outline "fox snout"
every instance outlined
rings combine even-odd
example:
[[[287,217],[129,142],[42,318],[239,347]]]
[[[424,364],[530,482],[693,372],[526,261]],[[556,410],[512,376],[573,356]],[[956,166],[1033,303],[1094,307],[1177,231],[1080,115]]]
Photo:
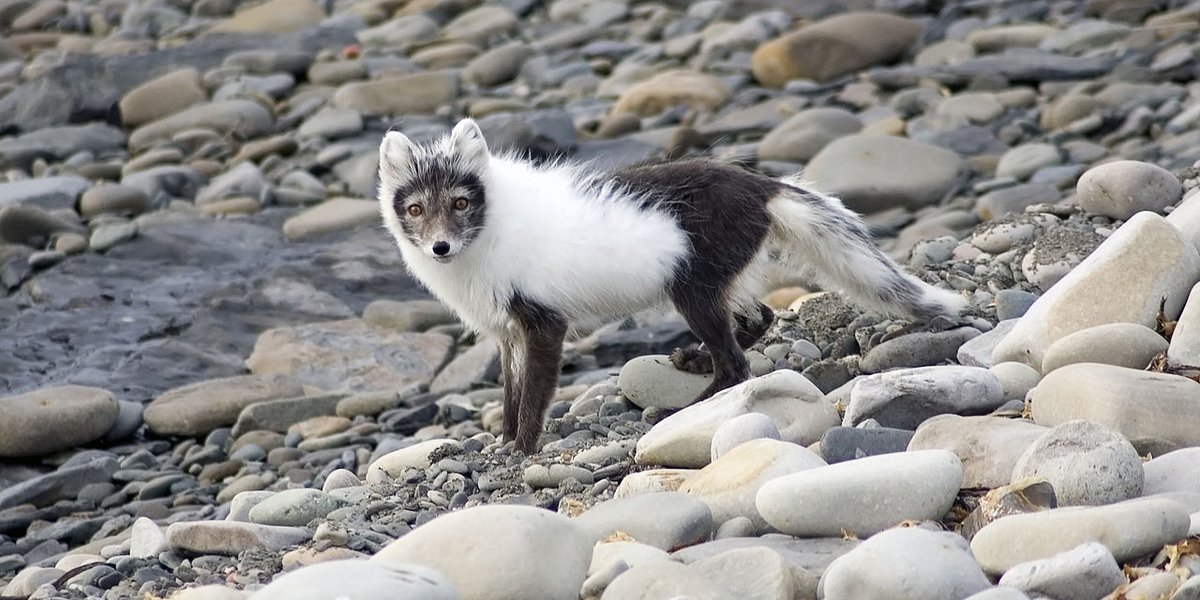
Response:
[[[427,242],[424,246],[425,251],[428,256],[436,261],[444,263],[448,262],[463,250],[464,245],[462,242],[451,239],[436,239],[432,242]]]

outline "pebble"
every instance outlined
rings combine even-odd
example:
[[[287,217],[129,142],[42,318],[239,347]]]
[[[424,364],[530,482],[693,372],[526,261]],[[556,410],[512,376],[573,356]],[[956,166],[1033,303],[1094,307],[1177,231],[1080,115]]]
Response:
[[[913,436],[914,431],[884,427],[861,428],[857,427],[839,427],[829,428],[823,435],[819,443],[819,452],[822,458],[830,464],[858,459],[864,457],[905,451]]]
[[[269,0],[261,4],[238,11],[234,15],[215,24],[209,31],[220,33],[283,33],[297,31],[317,24],[325,19],[325,14],[320,5],[312,0]]]
[[[348,597],[364,600],[382,600],[399,596],[414,600],[460,600],[462,597],[446,577],[434,569],[414,564],[405,565],[397,562],[388,563],[354,560],[337,560],[311,565],[280,575],[250,596],[250,600],[317,600],[335,597]]]
[[[623,396],[636,405],[642,408],[654,407],[671,410],[679,409],[691,405],[712,381],[712,376],[689,373],[675,368],[668,357],[664,355],[646,355],[631,359],[621,368],[617,384]]]
[[[953,533],[909,527],[892,529],[875,534],[854,549],[833,561],[822,577],[821,584],[825,598],[893,598],[897,600],[947,600],[963,598],[990,587],[988,580],[971,555],[965,540]]]
[[[882,12],[853,12],[833,16],[784,35],[757,48],[751,58],[751,70],[758,81],[766,86],[779,87],[794,79],[809,79],[817,81],[826,81],[875,64],[886,63],[904,54],[918,37],[921,28],[914,21]]]
[[[1117,561],[1123,563],[1159,549],[1165,544],[1174,543],[1186,536],[1189,525],[1188,515],[1181,506],[1170,500],[1148,498],[1099,507],[1068,507],[1003,517],[989,524],[977,533],[971,542],[971,549],[976,559],[986,572],[992,575],[999,575],[1024,562],[1047,558],[1089,542],[1098,542],[1107,547]]]
[[[350,82],[339,87],[332,100],[336,107],[355,110],[364,115],[375,116],[410,114],[432,114],[442,105],[454,98],[458,85],[455,78],[443,72],[425,72],[391,77],[362,82]]]
[[[963,488],[996,488],[1011,483],[1014,479],[1014,468],[1030,447],[1051,430],[1028,421],[988,416],[972,416],[942,415],[927,420],[917,428],[907,448],[912,451],[919,450],[942,449],[954,452],[963,463]]]
[[[96,252],[103,252],[133,239],[138,233],[138,227],[136,223],[114,223],[101,225],[92,230],[88,243],[89,247]]]
[[[860,537],[867,536],[907,520],[939,520],[948,511],[960,487],[963,473],[961,461],[953,453],[943,450],[924,450],[868,457],[808,470],[777,478],[763,485],[756,496],[756,508],[766,522],[781,532],[799,537],[834,536],[847,532]]]
[[[168,542],[165,533],[160,526],[152,520],[145,517],[140,517],[131,525],[130,548],[129,553],[131,557],[148,559],[156,557],[168,548]]]
[[[490,87],[505,83],[513,79],[519,72],[523,63],[534,55],[535,51],[523,42],[519,41],[511,41],[488,50],[473,58],[464,66],[462,75],[465,82],[484,87]]]
[[[165,140],[181,130],[193,128],[209,128],[222,133],[236,135],[246,139],[269,133],[274,126],[274,119],[269,110],[257,101],[244,99],[230,99],[194,105],[174,114],[154,120],[140,126],[130,134],[128,144],[131,150],[141,150],[149,147],[157,142]]]
[[[1200,284],[1192,288],[1187,301],[1172,333],[1169,345],[1166,349],[1166,353],[1169,363],[1175,366],[1200,366],[1200,319]]]
[[[71,385],[47,388],[23,394],[0,397],[0,406],[4,407],[4,419],[0,419],[0,457],[10,458],[44,456],[97,440],[106,434],[117,422],[119,407],[117,401],[109,391],[97,388]]]
[[[251,354],[245,363],[252,373],[290,375],[302,383],[332,392],[350,393],[383,390],[401,390],[416,382],[427,383],[432,380],[437,368],[448,359],[453,347],[453,340],[449,336],[435,333],[398,333],[369,327],[361,319],[345,319],[269,329],[258,336]]]
[[[731,419],[718,427],[714,433],[711,444],[711,460],[715,461],[719,458],[735,448],[747,442],[762,439],[778,440],[781,436],[773,420],[767,415],[760,413],[747,413]]]
[[[1144,471],[1144,481],[1143,494],[1147,496],[1175,492],[1200,493],[1200,448],[1192,448],[1180,449],[1160,455],[1142,464]]]
[[[814,156],[805,169],[805,176],[816,188],[841,198],[850,209],[863,213],[871,213],[899,206],[914,209],[938,203],[954,189],[965,163],[960,156],[943,148],[897,137],[856,134],[842,137],[827,144]]]
[[[1138,497],[1142,494],[1144,475],[1139,455],[1130,443],[1118,433],[1102,425],[1090,421],[1076,420],[1058,425],[1033,442],[1018,459],[1013,469],[1012,481],[1028,478],[1044,478],[1053,485],[1059,506],[1090,505],[1109,504]]]
[[[842,426],[854,426],[868,419],[874,419],[884,426],[913,430],[929,417],[947,413],[967,415],[987,413],[1004,402],[1003,390],[999,381],[993,373],[982,367],[936,366],[896,370],[864,377],[852,389]]]
[[[118,104],[122,125],[133,128],[175,114],[189,107],[206,101],[208,96],[203,86],[200,73],[196,69],[188,67],[170,71],[133,88],[123,95]]]
[[[386,546],[371,558],[371,562],[395,568],[410,564],[423,565],[439,571],[449,579],[465,600],[492,598],[524,598],[528,600],[556,600],[577,595],[586,577],[595,539],[577,522],[552,512],[533,507],[512,505],[491,505],[467,508],[438,517]]]
[[[860,368],[866,373],[876,373],[896,369],[935,365],[955,358],[958,350],[964,343],[980,335],[980,331],[972,327],[960,327],[938,332],[917,332],[891,339],[877,345],[867,352],[860,362]]]
[[[1081,600],[1104,597],[1126,581],[1125,577],[1108,548],[1098,543],[1090,542],[1047,558],[1021,563],[1010,568],[999,581],[1001,585],[1010,586],[1028,593],[1066,600]]]
[[[729,100],[731,92],[726,84],[720,79],[712,75],[688,70],[667,70],[630,87],[619,97],[612,109],[613,114],[630,113],[642,116],[653,116],[672,106],[684,105],[695,110],[713,110],[723,105]]]
[[[79,203],[80,216],[85,219],[89,219],[101,214],[137,215],[148,210],[151,206],[150,199],[143,190],[134,187],[121,185],[98,185],[90,188],[82,194]]]
[[[1161,454],[1181,448],[1200,445],[1200,384],[1183,376],[1089,363],[1065,366],[1048,374],[1030,393],[1033,419],[1037,424],[1053,427],[1072,420],[1083,419],[1097,422],[1115,430],[1131,442],[1139,454]]]
[[[345,198],[332,198],[286,220],[283,225],[283,233],[290,241],[299,241],[330,233],[346,231],[368,226],[378,219],[378,204],[374,201]]]
[[[1040,168],[1061,164],[1063,159],[1059,149],[1050,144],[1040,143],[1030,143],[1014,147],[1004,153],[996,166],[995,175],[999,177],[1012,177],[1018,180],[1027,180]]]
[[[1165,310],[1168,318],[1177,318],[1192,283],[1200,278],[1200,257],[1192,246],[1184,241],[1176,229],[1154,213],[1144,212],[1132,217],[1106,240],[1083,262],[1038,299],[1013,329],[994,350],[992,358],[994,362],[1019,361],[1040,369],[1050,345],[1069,334],[1094,326],[1121,322],[1136,323],[1153,328],[1160,306],[1160,298],[1166,297]],[[1140,273],[1138,278],[1127,277],[1130,272]],[[1095,309],[1081,310],[1085,306]]]
[[[695,600],[733,600],[736,596],[728,589],[703,572],[688,566],[672,562],[663,562],[637,566],[626,570],[611,582],[600,597],[600,600],[651,600],[655,598],[687,598]]]
[[[21,244],[36,248],[44,247],[46,242],[59,234],[77,232],[78,225],[60,218],[36,206],[17,204],[0,206],[0,241],[13,244]]]
[[[172,549],[203,554],[214,554],[234,556],[248,550],[261,549],[270,551],[279,550],[302,543],[310,539],[309,533],[304,528],[261,525],[252,523],[228,521],[175,522],[166,529],[167,543]]]
[[[324,517],[342,505],[338,499],[320,490],[301,488],[281,491],[263,500],[250,509],[248,515],[250,522],[266,525],[283,526],[306,526],[315,519]]]
[[[297,136],[302,139],[306,138],[319,137],[331,140],[355,135],[361,132],[364,126],[362,117],[358,111],[352,109],[336,108],[327,108],[318,112],[304,121],[297,131]]]
[[[758,160],[802,161],[810,161],[826,145],[837,138],[859,132],[863,126],[859,118],[849,111],[838,108],[813,108],[800,111],[773,128],[764,136],[757,149]]]
[[[794,597],[794,579],[790,567],[780,555],[768,547],[734,549],[709,558],[696,561],[691,567],[726,586],[735,598],[750,600],[772,600],[789,599]]]
[[[1157,165],[1133,160],[1119,160],[1102,164],[1087,170],[1078,180],[1076,194],[1080,207],[1089,212],[1107,216],[1119,220],[1124,220],[1141,211],[1163,212],[1166,207],[1177,204],[1182,196],[1182,188],[1178,179],[1169,171]]]
[[[753,379],[723,391],[705,401],[682,410],[662,420],[640,438],[637,444],[635,458],[639,464],[651,464],[674,467],[699,468],[708,464],[711,459],[712,438],[718,428],[727,421],[743,414],[757,412],[769,416],[776,426],[782,440],[805,446],[817,441],[826,428],[837,425],[837,410],[811,382],[795,371],[783,370]]]
[[[650,469],[631,473],[622,480],[615,493],[614,498],[624,498],[648,493],[665,492],[675,492],[688,479],[698,473],[699,469]]]
[[[1003,390],[1004,398],[1008,400],[1024,400],[1029,390],[1033,389],[1041,379],[1041,374],[1035,369],[1022,363],[1014,362],[1005,362],[994,365],[988,369],[997,377]]]
[[[758,439],[743,443],[716,459],[682,484],[679,491],[702,500],[709,506],[714,523],[722,523],[737,517],[749,518],[760,531],[767,526],[755,507],[755,497],[761,487],[768,482],[785,475],[819,467],[826,466],[826,462],[810,450],[797,445],[772,439]]]
[[[428,468],[432,463],[430,456],[446,447],[460,447],[459,441],[447,439],[435,439],[420,442],[386,454],[374,460],[368,467],[366,479],[368,483],[378,483],[398,478],[406,469],[421,469]]]
[[[1018,325],[1019,319],[1015,318],[1001,321],[991,330],[973,338],[959,348],[956,358],[961,365],[988,368],[1003,361],[993,361],[994,348]]]
[[[1143,325],[1135,323],[1111,323],[1087,328],[1062,337],[1047,348],[1041,369],[1041,373],[1049,373],[1063,366],[1080,363],[1096,363],[1138,369],[1145,369],[1156,355],[1168,351],[1168,342],[1153,330]]]
[[[283,433],[291,430],[294,426],[312,419],[333,415],[340,400],[344,398],[345,394],[325,394],[267,400],[254,403],[242,409],[232,430],[233,436],[239,436],[248,431],[265,430]],[[329,434],[340,433],[336,431]]]
[[[192,436],[205,434],[218,427],[232,425],[245,407],[261,401],[298,396],[305,394],[300,382],[286,375],[249,375],[203,381],[167,391],[154,399],[145,409],[144,416],[146,422],[152,430],[159,434]]]
[[[524,470],[523,479],[526,484],[535,489],[544,488],[556,488],[569,478],[584,484],[590,484],[595,481],[592,472],[582,467],[560,464],[554,464],[549,466],[539,465],[531,465]]]
[[[708,539],[715,529],[712,513],[707,504],[702,500],[680,492],[649,492],[613,500],[596,505],[573,520],[597,542],[618,533],[641,543],[664,550],[670,550],[691,545]]]

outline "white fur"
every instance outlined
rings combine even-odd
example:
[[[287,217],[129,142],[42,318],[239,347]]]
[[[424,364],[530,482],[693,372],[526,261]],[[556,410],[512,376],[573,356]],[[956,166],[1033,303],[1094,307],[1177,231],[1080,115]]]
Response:
[[[907,307],[890,304],[880,300],[879,293],[893,285],[896,272],[922,289],[922,304],[940,307],[943,314],[958,315],[966,306],[965,300],[955,293],[929,285],[901,269],[875,246],[838,229],[821,228],[816,225],[835,215],[847,221],[860,222],[860,217],[848,209],[835,197],[819,194],[794,179],[786,178],[782,182],[795,187],[802,187],[821,200],[820,210],[786,192],[768,201],[768,207],[773,223],[768,244],[779,253],[785,266],[827,289],[843,289],[855,304],[884,314],[899,315],[911,314]]]
[[[409,270],[471,327],[502,337],[509,323],[508,303],[514,292],[563,313],[574,326],[590,327],[666,301],[665,291],[676,267],[690,249],[684,233],[669,214],[640,210],[630,200],[619,198],[613,185],[585,191],[579,184],[580,174],[575,168],[560,166],[536,167],[524,161],[490,155],[482,177],[486,193],[486,221],[476,239],[449,262],[438,262],[407,239],[393,210],[389,192],[403,176],[387,165],[379,199],[385,225],[396,239]],[[381,153],[398,149],[399,138],[385,139]],[[413,149],[410,142],[397,156],[411,157]],[[380,163],[395,164],[389,157]]]

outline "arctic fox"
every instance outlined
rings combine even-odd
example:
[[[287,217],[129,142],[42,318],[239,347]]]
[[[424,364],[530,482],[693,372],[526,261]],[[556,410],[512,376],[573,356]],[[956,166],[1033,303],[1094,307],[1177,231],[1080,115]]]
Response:
[[[793,179],[778,180],[712,161],[677,162],[602,173],[564,164],[535,165],[517,158],[491,154],[476,123],[467,118],[456,125],[450,135],[421,147],[399,132],[388,132],[381,143],[378,197],[383,222],[398,245],[408,270],[470,327],[499,339],[504,389],[504,436],[523,452],[533,452],[543,428],[544,413],[556,389],[562,346],[571,325],[592,326],[670,301],[710,353],[714,378],[698,400],[748,379],[750,371],[743,352],[766,332],[775,314],[758,300],[770,287],[764,276],[770,263],[778,263],[825,287],[842,289],[861,307],[926,320],[941,314],[957,315],[966,304],[957,294],[933,287],[906,273],[874,245],[862,220],[835,199],[809,190]]]

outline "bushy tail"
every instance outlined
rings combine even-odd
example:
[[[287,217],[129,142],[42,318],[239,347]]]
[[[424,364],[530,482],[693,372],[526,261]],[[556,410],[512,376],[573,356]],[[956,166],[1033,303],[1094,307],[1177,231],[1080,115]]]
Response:
[[[909,317],[925,321],[940,315],[957,316],[966,306],[965,300],[956,293],[934,287],[905,272],[875,245],[863,220],[837,199],[803,188],[800,181],[789,178],[782,181],[789,186],[786,192],[769,201],[768,208],[774,222],[771,233],[774,249],[790,268],[800,270],[815,283],[827,289],[844,291],[852,302],[863,308],[891,315]]]

